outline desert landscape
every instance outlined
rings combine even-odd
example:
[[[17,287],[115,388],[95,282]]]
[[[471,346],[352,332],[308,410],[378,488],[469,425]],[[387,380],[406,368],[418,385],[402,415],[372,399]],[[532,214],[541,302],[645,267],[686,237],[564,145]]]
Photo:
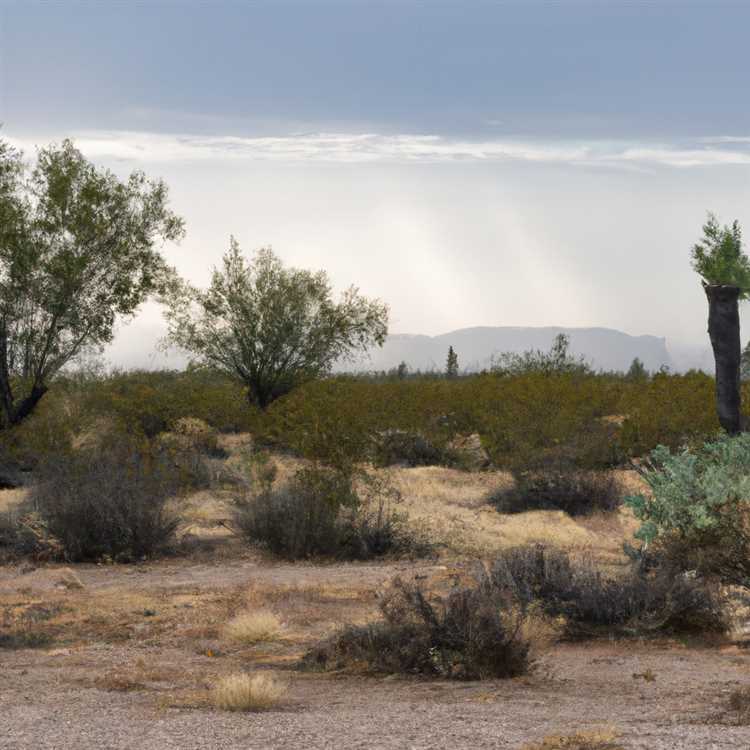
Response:
[[[470,575],[471,567],[515,545],[545,544],[592,557],[613,571],[628,564],[621,547],[637,526],[627,509],[575,519],[558,510],[501,515],[487,498],[513,481],[506,472],[469,473],[440,467],[382,469],[402,493],[401,507],[436,546],[427,558],[342,563],[333,561],[283,562],[247,545],[228,525],[233,511],[220,487],[195,492],[179,501],[180,535],[177,549],[167,558],[124,564],[66,564],[20,560],[0,567],[0,599],[4,638],[21,638],[23,643],[1,649],[3,748],[267,747],[498,748],[744,748],[750,741],[746,704],[732,703],[750,687],[750,658],[742,597],[726,595],[735,615],[726,634],[610,636],[570,640],[540,635],[533,670],[513,679],[454,680],[372,674],[361,664],[324,673],[299,667],[306,652],[344,626],[370,623],[378,618],[378,598],[396,577],[415,582],[439,596]],[[260,711],[227,713],[216,708],[215,685],[226,675],[239,674],[272,676],[282,692]],[[229,464],[248,446],[249,436],[235,435],[225,438]],[[5,511],[22,500],[23,490],[4,490],[2,500]],[[282,476],[294,472],[296,460],[277,456]],[[247,613],[251,621],[233,635],[230,623]],[[640,480],[634,472],[620,471],[623,482],[635,488]],[[577,733],[585,744],[570,745]],[[264,633],[262,615],[271,616]]]
[[[747,338],[750,262],[743,230],[750,221],[750,107],[745,96],[750,3],[733,0],[138,0],[0,0],[0,750],[748,750],[750,746],[750,342]]]

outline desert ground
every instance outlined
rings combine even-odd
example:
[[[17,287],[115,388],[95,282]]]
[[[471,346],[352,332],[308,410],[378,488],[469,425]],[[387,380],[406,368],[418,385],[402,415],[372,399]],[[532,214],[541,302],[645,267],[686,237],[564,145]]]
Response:
[[[503,517],[487,501],[488,493],[510,480],[500,472],[465,473],[441,467],[389,469],[403,496],[403,510],[435,540],[438,552],[433,558],[372,563],[285,563],[251,548],[228,528],[230,510],[221,494],[203,490],[180,502],[183,543],[178,555],[134,564],[71,565],[17,559],[0,567],[0,626],[24,630],[33,648],[0,648],[0,748],[23,750],[185,748],[311,749],[324,748],[472,748],[579,747],[561,742],[538,746],[546,737],[591,731],[613,740],[593,747],[653,750],[701,750],[750,747],[750,730],[729,707],[729,694],[750,683],[750,654],[744,639],[744,621],[740,616],[731,635],[717,639],[598,640],[554,645],[543,653],[530,675],[514,679],[464,682],[302,671],[297,664],[307,649],[344,624],[363,623],[378,617],[377,593],[397,575],[436,589],[449,586],[478,561],[507,546],[539,540],[592,555],[612,568],[623,563],[622,544],[637,526],[627,512],[574,520],[560,512],[538,511]],[[211,688],[221,676],[239,672],[274,674],[288,689],[282,700],[268,711],[222,712],[210,700]],[[226,637],[225,626],[239,611],[271,610],[282,626],[274,639],[253,644],[240,644]],[[0,501],[5,507],[19,501],[24,491],[3,491]],[[283,473],[293,469],[293,459],[278,458]],[[623,472],[626,482],[638,483],[636,477]]]

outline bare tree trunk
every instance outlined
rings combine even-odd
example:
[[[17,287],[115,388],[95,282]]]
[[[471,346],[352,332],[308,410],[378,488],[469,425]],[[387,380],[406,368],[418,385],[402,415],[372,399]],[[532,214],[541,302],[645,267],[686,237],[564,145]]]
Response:
[[[741,350],[739,312],[739,287],[730,285],[709,285],[704,283],[704,288],[709,304],[708,331],[715,358],[717,412],[720,424],[730,434],[738,434],[741,430],[740,403],[740,370]]]

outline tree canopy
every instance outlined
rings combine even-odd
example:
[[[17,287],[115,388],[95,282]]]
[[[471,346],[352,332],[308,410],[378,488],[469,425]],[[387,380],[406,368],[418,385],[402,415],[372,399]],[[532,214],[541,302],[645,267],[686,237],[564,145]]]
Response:
[[[740,299],[746,299],[750,293],[750,258],[743,252],[741,228],[736,220],[731,226],[721,226],[715,215],[709,213],[707,220],[703,227],[703,237],[692,248],[692,267],[702,278],[706,285],[728,285],[740,287]]]
[[[0,140],[0,429],[19,422],[30,413],[46,391],[51,377],[85,349],[110,342],[117,317],[131,315],[147,296],[161,288],[171,271],[156,246],[159,241],[180,239],[184,222],[167,208],[168,191],[164,182],[148,180],[142,172],[133,172],[125,181],[87,161],[70,140],[38,150],[36,164],[32,167],[7,142]]]
[[[247,385],[249,402],[262,409],[300,383],[328,374],[337,361],[384,342],[387,333],[388,309],[383,302],[363,297],[354,286],[343,293],[339,302],[333,301],[331,284],[326,273],[285,267],[271,249],[260,249],[250,261],[244,257],[236,240],[231,238],[229,251],[224,255],[221,268],[214,270],[209,287],[204,291],[183,282],[176,283],[165,297],[170,341],[195,355],[198,362],[234,374]]]

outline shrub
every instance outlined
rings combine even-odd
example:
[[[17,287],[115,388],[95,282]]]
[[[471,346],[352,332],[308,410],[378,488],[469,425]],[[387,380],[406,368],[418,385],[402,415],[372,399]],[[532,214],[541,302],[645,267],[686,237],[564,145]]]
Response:
[[[251,542],[259,544],[278,556],[288,559],[303,559],[315,556],[322,556],[352,559],[366,559],[389,553],[424,553],[428,546],[416,533],[409,530],[405,517],[395,511],[392,506],[400,499],[398,493],[384,481],[361,472],[356,473],[351,470],[314,466],[299,470],[288,483],[279,487],[273,487],[273,477],[266,477],[265,485],[245,487],[244,492],[235,496],[235,522],[242,534]]]
[[[452,591],[444,600],[432,601],[421,588],[396,578],[389,593],[381,599],[382,621],[362,627],[351,626],[311,650],[304,658],[304,664],[311,668],[337,669],[360,665],[373,672],[414,674],[455,679],[507,678],[525,674],[533,661],[531,653],[532,643],[524,637],[523,622],[530,614],[514,606],[508,595],[490,584],[489,579],[480,576],[472,586]]]
[[[226,638],[244,644],[251,644],[263,641],[275,640],[281,627],[278,617],[270,611],[262,610],[258,611],[241,613],[228,622],[223,630]]]
[[[603,575],[589,558],[574,560],[567,553],[540,545],[508,549],[494,561],[489,574],[494,587],[507,593],[525,606],[537,602],[549,617],[564,618],[566,635],[571,638],[601,634],[635,635],[661,631],[681,632],[726,631],[727,625],[717,598],[706,583],[698,579],[692,579],[668,569],[647,572],[633,564],[624,574],[610,577]]]
[[[220,432],[236,432],[249,429],[254,412],[248,407],[243,387],[232,379],[208,369],[189,369],[183,372],[171,371],[139,371],[117,372],[95,379],[84,388],[83,404],[86,412],[92,416],[115,417],[124,428],[150,438],[168,430],[180,418],[198,418]]]
[[[254,675],[242,673],[225,676],[220,679],[213,689],[212,696],[214,705],[222,710],[235,711],[256,711],[267,710],[274,707],[281,701],[287,690],[286,686],[271,675],[262,673]]]
[[[22,630],[11,632],[6,632],[0,633],[0,649],[15,650],[39,648],[45,648],[50,646],[55,641],[49,633],[30,630],[27,627]]]
[[[412,433],[401,430],[389,429],[377,435],[374,441],[374,463],[379,466],[405,465],[411,467],[420,466],[439,465],[446,462],[446,456],[423,436],[417,433]]]
[[[732,691],[729,697],[728,704],[728,709],[733,715],[735,725],[750,725],[750,687],[746,686],[742,686]]]
[[[627,497],[625,501],[642,524],[635,536],[644,542],[647,553],[653,557],[663,557],[684,569],[695,569],[701,574],[718,574],[726,583],[750,584],[750,527],[747,520],[750,507],[750,434],[745,433],[736,437],[725,437],[704,444],[700,450],[685,449],[675,454],[663,446],[657,447],[639,471],[649,486],[650,492]]]
[[[499,491],[491,500],[501,513],[517,513],[534,510],[561,510],[572,516],[587,515],[597,511],[613,511],[620,505],[623,492],[620,482],[611,472],[575,470],[544,471],[515,473],[515,487]]]
[[[50,456],[39,469],[40,482],[31,489],[30,500],[52,535],[60,541],[67,559],[73,561],[94,560],[106,557],[118,560],[130,560],[154,554],[171,542],[179,521],[167,511],[167,502],[183,487],[183,475],[168,453],[155,450],[151,445],[132,442],[122,438],[105,441],[93,448],[72,453],[63,460]]]

